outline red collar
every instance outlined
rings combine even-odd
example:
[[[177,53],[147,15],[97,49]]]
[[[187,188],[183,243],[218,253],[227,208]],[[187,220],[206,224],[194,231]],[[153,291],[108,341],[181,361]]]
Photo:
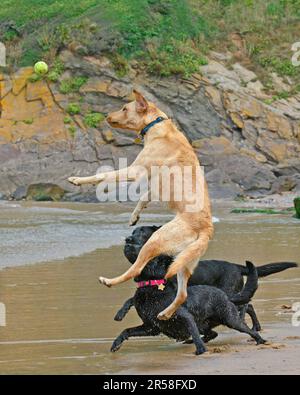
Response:
[[[139,288],[151,286],[158,286],[158,289],[162,291],[163,291],[167,282],[167,280],[163,279],[159,280],[154,280],[142,281],[137,283],[137,288]]]

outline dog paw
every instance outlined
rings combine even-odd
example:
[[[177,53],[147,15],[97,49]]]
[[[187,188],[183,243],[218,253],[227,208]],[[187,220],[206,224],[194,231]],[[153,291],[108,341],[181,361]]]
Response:
[[[207,349],[205,348],[200,348],[195,351],[195,355],[198,355],[196,356],[201,355],[202,355],[206,353],[207,353]]]
[[[162,311],[164,312],[159,313],[157,317],[158,319],[162,321],[166,321],[170,319],[172,317],[173,313],[170,313],[166,311]]]
[[[183,344],[187,345],[192,344],[194,343],[192,339],[188,339],[190,340],[186,340],[181,344]]]
[[[165,276],[165,279],[170,279],[176,275],[177,273],[177,269],[173,267],[172,268],[172,264],[171,266],[167,272]]]
[[[118,341],[115,341],[112,346],[110,351],[113,353],[118,351],[121,347],[122,343]]]
[[[79,177],[71,177],[67,179],[69,180],[68,181],[72,184],[76,186],[80,186],[81,184],[81,178]]]
[[[129,222],[129,226],[135,226],[138,222],[140,218],[139,216],[132,215]]]
[[[260,345],[266,345],[267,346],[271,344],[266,340],[261,338],[262,339],[260,339],[255,343],[259,346]]]
[[[110,288],[111,286],[110,281],[107,279],[103,277],[99,277],[99,280],[100,284],[104,285]]]
[[[124,314],[119,312],[115,315],[114,320],[119,322],[123,320],[124,316]]]

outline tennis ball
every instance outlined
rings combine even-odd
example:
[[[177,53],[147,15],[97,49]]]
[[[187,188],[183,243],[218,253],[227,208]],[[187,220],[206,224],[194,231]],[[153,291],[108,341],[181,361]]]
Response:
[[[36,74],[43,75],[47,73],[48,71],[48,66],[45,62],[41,61],[40,61],[36,63],[34,67],[34,70]]]

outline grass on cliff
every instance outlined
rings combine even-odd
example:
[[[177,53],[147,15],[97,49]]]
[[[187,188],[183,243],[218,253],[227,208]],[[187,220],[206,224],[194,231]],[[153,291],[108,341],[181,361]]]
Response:
[[[293,43],[300,40],[300,0],[118,0],[50,0],[46,1],[30,0],[22,2],[15,0],[2,0],[0,11],[0,28],[1,40],[8,44],[11,64],[20,65],[32,64],[42,58],[51,61],[60,49],[75,42],[86,46],[88,51],[97,51],[97,43],[103,35],[115,37],[104,51],[108,52],[120,74],[126,72],[128,61],[135,59],[151,73],[163,76],[174,74],[189,75],[198,70],[200,64],[205,64],[208,51],[212,49],[223,52],[227,50],[237,54],[233,61],[239,61],[255,71],[272,91],[270,72],[276,72],[281,76],[290,78],[294,81],[296,90],[300,81],[300,67],[296,68],[291,63],[292,52],[291,47]],[[232,36],[233,32],[241,37],[239,52],[237,48],[237,43]]]

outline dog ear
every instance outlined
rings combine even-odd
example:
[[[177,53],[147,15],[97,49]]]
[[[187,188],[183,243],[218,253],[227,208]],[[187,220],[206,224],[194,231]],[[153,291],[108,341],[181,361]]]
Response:
[[[134,96],[135,94],[136,104],[136,111],[139,113],[144,113],[147,111],[148,107],[148,103],[147,101],[141,93],[135,90],[133,90]]]
[[[155,232],[161,228],[163,226],[154,226],[156,225],[152,226],[152,228],[154,231]]]

